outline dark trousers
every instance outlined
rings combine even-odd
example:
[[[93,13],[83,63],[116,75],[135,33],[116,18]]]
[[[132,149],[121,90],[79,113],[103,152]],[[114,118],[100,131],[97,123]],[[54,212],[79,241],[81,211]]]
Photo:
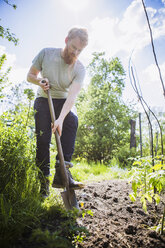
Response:
[[[35,100],[34,104],[35,116],[35,127],[37,143],[36,146],[36,163],[37,165],[41,170],[45,176],[48,176],[50,172],[50,151],[49,151],[51,139],[52,132],[51,125],[51,118],[49,109],[48,100],[47,98],[40,97]],[[61,140],[62,147],[65,161],[71,161],[72,155],[74,151],[74,148],[76,136],[78,125],[78,118],[74,113],[70,111],[65,118],[63,123],[63,127],[62,131]],[[54,106],[56,119],[59,117],[61,110],[66,99],[53,99],[53,104]],[[58,159],[58,153],[56,159]]]

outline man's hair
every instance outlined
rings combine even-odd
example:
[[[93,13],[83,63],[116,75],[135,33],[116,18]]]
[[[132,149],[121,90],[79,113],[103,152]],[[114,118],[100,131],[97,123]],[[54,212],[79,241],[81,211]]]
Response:
[[[73,28],[69,31],[67,37],[69,38],[67,39],[72,39],[76,37],[79,37],[82,43],[84,43],[85,47],[88,43],[88,33],[86,28],[81,28],[75,27]]]

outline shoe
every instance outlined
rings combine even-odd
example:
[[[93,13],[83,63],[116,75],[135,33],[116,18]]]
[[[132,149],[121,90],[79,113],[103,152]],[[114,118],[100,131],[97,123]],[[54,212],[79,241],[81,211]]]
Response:
[[[55,165],[56,171],[53,182],[52,187],[57,188],[64,188],[65,186],[62,182],[62,178],[60,168],[60,164],[58,163],[56,163],[56,167]],[[72,176],[68,168],[66,168],[67,173],[69,181],[69,187],[73,189],[80,189],[84,188],[85,185],[83,183],[75,181]]]
[[[81,189],[85,187],[86,186],[82,183],[74,180],[72,176],[70,171],[68,170],[70,169],[66,169],[68,174],[69,180],[69,187],[73,189]]]

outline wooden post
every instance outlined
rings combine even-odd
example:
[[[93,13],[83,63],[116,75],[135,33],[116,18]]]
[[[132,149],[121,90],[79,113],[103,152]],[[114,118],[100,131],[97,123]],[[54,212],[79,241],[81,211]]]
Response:
[[[135,132],[136,122],[135,120],[130,120],[131,130],[130,145],[130,149],[134,147],[135,149],[136,147],[136,136]]]

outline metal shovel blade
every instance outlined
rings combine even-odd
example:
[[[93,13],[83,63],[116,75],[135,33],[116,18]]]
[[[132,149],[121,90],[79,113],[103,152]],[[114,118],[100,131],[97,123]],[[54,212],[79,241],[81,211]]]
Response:
[[[62,198],[66,209],[69,210],[70,210],[74,207],[78,209],[79,211],[79,205],[76,198],[75,191],[71,189],[67,190],[66,190],[62,192],[61,193]]]

